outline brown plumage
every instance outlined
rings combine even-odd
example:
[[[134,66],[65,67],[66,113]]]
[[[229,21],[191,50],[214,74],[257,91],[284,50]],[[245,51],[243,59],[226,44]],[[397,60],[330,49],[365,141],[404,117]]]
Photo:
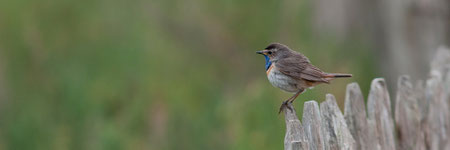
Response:
[[[325,73],[318,68],[312,65],[308,59],[302,54],[295,52],[290,56],[286,58],[278,60],[275,64],[279,71],[293,78],[303,80],[307,80],[313,82],[318,82],[329,83],[329,81],[335,78],[346,77],[353,77],[351,76],[353,75],[349,74]]]

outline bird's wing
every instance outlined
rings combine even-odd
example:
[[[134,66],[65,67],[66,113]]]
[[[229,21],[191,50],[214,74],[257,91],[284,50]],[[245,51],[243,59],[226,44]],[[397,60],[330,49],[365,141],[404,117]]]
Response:
[[[310,81],[321,82],[323,82],[328,83],[329,81],[323,78],[325,73],[316,67],[312,65],[311,64],[308,59],[304,56],[297,56],[295,57],[290,57],[278,60],[275,64],[276,68],[281,72],[284,74],[296,79],[302,79]]]

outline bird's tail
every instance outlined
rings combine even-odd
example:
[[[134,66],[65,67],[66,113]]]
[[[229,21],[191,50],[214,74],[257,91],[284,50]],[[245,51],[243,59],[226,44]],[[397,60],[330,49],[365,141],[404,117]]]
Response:
[[[325,77],[330,78],[341,78],[352,77],[352,74],[348,74],[334,73],[327,73],[325,76]]]

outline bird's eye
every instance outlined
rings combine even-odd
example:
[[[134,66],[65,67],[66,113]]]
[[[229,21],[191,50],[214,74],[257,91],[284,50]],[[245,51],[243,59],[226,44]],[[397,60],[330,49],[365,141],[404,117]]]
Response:
[[[270,54],[269,55],[273,53],[270,51],[266,53]]]

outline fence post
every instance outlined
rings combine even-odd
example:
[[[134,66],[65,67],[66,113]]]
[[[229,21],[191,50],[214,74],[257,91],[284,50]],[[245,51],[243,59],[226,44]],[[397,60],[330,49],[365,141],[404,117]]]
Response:
[[[286,131],[285,139],[284,144],[284,149],[287,150],[304,150],[309,149],[308,144],[306,140],[302,125],[296,114],[295,108],[290,104],[288,104],[288,107],[292,108],[292,110],[286,108],[283,110],[285,115]]]
[[[359,86],[357,83],[352,83],[347,85],[347,88],[345,100],[345,110],[344,114],[347,125],[353,137],[360,137],[355,139],[356,145],[356,149],[360,150],[362,149],[366,150],[374,148],[375,141],[373,136],[369,134],[369,126],[367,120],[367,116],[366,109],[363,96]]]
[[[356,149],[356,143],[347,127],[344,117],[339,109],[334,96],[330,94],[326,94],[326,100],[320,104],[320,108],[322,116],[322,122],[324,142],[328,144],[325,146],[325,150],[333,150],[337,149],[344,150],[351,150]]]
[[[310,150],[322,150],[324,147],[324,143],[321,119],[322,118],[320,112],[318,104],[316,101],[307,101],[309,102],[305,102],[304,106],[303,119],[302,119],[304,127],[304,132],[308,141],[309,141],[309,146]]]

